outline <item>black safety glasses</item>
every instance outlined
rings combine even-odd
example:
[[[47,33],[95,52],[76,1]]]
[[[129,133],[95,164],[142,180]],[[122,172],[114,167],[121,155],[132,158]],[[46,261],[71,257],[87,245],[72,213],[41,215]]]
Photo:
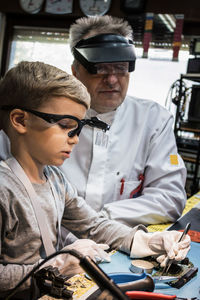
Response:
[[[15,106],[5,105],[0,107],[2,108],[0,109],[5,110],[20,109],[33,114],[49,123],[58,125],[63,129],[70,130],[67,135],[70,137],[74,137],[75,135],[79,135],[83,127],[83,126],[88,125],[92,127],[96,127],[103,130],[103,131],[107,131],[110,127],[109,125],[95,117],[94,117],[90,119],[83,119],[81,120],[74,116],[70,115],[50,114],[34,110],[19,106]]]

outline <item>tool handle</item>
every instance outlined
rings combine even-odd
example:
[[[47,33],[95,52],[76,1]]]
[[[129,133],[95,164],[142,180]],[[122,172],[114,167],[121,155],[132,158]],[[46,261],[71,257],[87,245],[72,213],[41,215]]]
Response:
[[[191,226],[191,223],[187,223],[187,224],[179,240],[178,241],[178,242],[182,241],[184,237],[185,237],[189,230]]]
[[[117,284],[120,289],[124,292],[129,291],[142,291],[151,292],[153,291],[155,287],[154,282],[151,276],[147,275],[145,278],[137,280],[131,282],[123,283],[119,283]]]
[[[95,282],[99,287],[102,290],[108,290],[116,299],[121,300],[128,300],[128,298],[122,291],[104,271],[88,256],[83,256],[80,260],[80,265]]]
[[[130,299],[142,299],[159,300],[157,299],[164,300],[169,300],[176,299],[176,295],[166,295],[158,293],[149,292],[135,291],[127,291],[126,294]]]

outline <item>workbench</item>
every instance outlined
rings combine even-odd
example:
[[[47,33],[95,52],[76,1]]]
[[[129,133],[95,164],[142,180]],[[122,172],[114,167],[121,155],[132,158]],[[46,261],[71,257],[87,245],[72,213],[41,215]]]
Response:
[[[159,293],[170,295],[176,295],[179,297],[189,298],[196,297],[200,300],[200,270],[196,276],[189,281],[183,287],[179,289],[173,288],[165,283],[156,284],[154,292]],[[120,272],[130,272],[129,268],[131,264],[131,258],[127,255],[123,253],[119,252],[114,252],[111,257],[111,263],[101,263],[100,266],[106,274]],[[93,293],[98,289],[98,286],[93,282],[87,279],[83,273],[72,278],[72,282],[78,282],[78,289],[75,291],[73,299],[76,300],[86,300]],[[188,222],[188,217],[194,208],[195,213],[199,211],[199,216],[198,220],[199,224],[195,224],[196,228],[199,228],[198,232],[200,230],[200,192],[188,199],[187,204],[182,216],[174,225],[179,226],[181,220],[185,220],[185,222]],[[187,256],[194,266],[200,268],[200,243],[195,242],[191,242],[191,248]],[[153,225],[148,227],[148,231],[161,231],[168,228],[173,224],[161,224],[159,225]],[[47,296],[43,296],[40,300],[52,300],[56,298]],[[193,224],[193,219],[191,218],[190,222]]]

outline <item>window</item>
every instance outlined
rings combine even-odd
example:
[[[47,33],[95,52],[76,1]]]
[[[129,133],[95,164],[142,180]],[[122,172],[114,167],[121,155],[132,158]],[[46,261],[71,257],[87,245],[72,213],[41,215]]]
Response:
[[[69,37],[68,31],[55,30],[44,28],[46,29],[23,28],[16,27],[14,30],[14,37],[11,46],[11,52],[9,64],[9,69],[15,65],[22,60],[35,61],[42,61],[46,63],[51,64],[70,73],[71,73],[72,54],[71,54],[68,41]]]
[[[128,93],[141,98],[150,99],[159,103],[164,106],[167,96],[169,90],[171,86],[176,80],[180,78],[180,73],[185,74],[187,67],[187,61],[189,56],[189,52],[185,50],[181,50],[179,53],[179,62],[172,61],[172,50],[166,49],[161,49],[149,48],[149,55],[147,60],[142,57],[143,48],[136,48],[136,53],[137,57],[136,64],[136,69],[132,74],[130,80]]]

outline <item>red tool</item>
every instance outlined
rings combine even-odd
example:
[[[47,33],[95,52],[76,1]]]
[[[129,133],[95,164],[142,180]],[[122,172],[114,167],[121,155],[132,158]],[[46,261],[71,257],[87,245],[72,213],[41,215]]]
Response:
[[[164,300],[169,300],[176,299],[176,295],[166,295],[158,293],[151,292],[137,291],[127,291],[126,294],[130,299],[142,299],[159,300],[157,299]]]
[[[157,293],[152,292],[138,291],[127,291],[126,294],[130,299],[134,299],[137,300],[141,299],[158,300],[170,300],[187,299],[189,300],[189,298],[180,298],[175,296],[177,295],[168,295]],[[191,300],[197,298],[190,298]]]

